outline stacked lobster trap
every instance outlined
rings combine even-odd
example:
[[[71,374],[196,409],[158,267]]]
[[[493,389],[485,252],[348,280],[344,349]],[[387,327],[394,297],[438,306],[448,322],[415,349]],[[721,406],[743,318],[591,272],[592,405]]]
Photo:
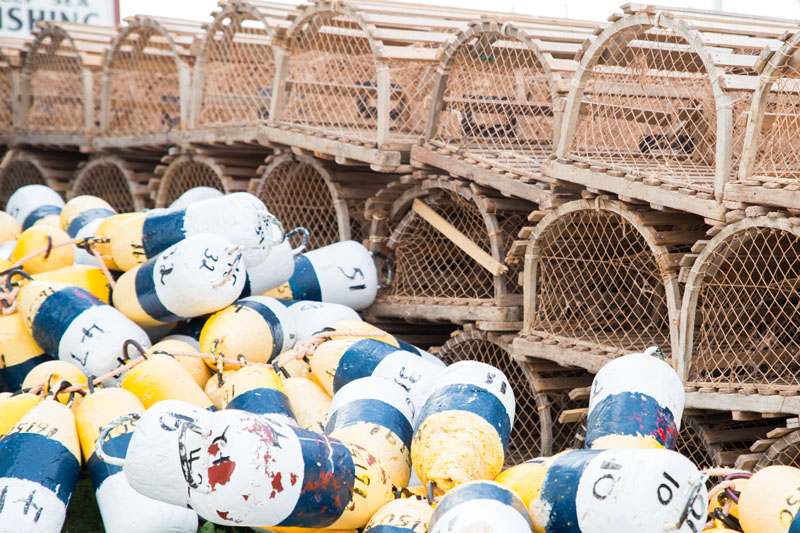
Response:
[[[8,145],[10,138],[10,134],[14,133],[16,127],[20,121],[19,113],[21,94],[21,69],[27,43],[24,39],[10,38],[1,38],[0,43],[0,98],[4,103],[0,108],[0,139],[3,145]]]
[[[68,187],[67,200],[82,195],[96,196],[106,201],[118,212],[122,213],[142,210],[153,206],[148,185],[160,160],[157,154],[142,152],[129,154],[120,151],[119,155],[98,154],[93,156],[87,161],[80,163]]]

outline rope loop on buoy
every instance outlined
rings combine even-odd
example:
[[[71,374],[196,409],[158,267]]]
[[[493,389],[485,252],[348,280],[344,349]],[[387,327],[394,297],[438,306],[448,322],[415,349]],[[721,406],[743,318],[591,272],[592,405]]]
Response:
[[[225,284],[230,280],[243,257],[243,252],[241,246],[237,246],[226,251],[227,255],[232,255],[235,253],[236,255],[228,270],[220,281],[214,284],[212,284],[212,288],[217,288]]]

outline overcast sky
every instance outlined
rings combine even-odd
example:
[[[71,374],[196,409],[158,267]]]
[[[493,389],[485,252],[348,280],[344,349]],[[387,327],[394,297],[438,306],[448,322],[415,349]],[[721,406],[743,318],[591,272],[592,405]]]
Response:
[[[448,5],[479,9],[490,6],[492,10],[505,10],[544,16],[564,16],[594,20],[604,20],[612,13],[617,10],[622,2],[618,0],[498,0],[436,0],[432,2],[417,2],[427,4]],[[650,3],[661,5],[691,7],[702,9],[722,9],[728,11],[789,18],[800,18],[800,0],[760,0],[756,2],[752,0],[658,0]],[[216,6],[216,0],[120,0],[122,17],[137,14],[147,14],[203,20],[207,19]],[[299,3],[292,0],[282,0],[291,3]]]

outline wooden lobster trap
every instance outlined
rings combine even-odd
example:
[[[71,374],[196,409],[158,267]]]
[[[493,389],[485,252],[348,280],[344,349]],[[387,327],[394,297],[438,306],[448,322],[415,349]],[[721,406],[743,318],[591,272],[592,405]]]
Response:
[[[800,158],[797,152],[796,139],[800,122],[800,112],[797,107],[800,102],[800,68],[797,63],[800,56],[800,32],[787,33],[780,48],[762,56],[759,64],[761,73],[755,93],[748,123],[746,139],[737,180],[726,185],[725,200],[754,204],[785,207],[794,210],[800,209]]]
[[[111,45],[105,61],[102,78],[100,129],[101,136],[95,142],[96,148],[105,149],[132,146],[151,146],[168,144],[180,138],[179,133],[186,129],[189,123],[191,84],[191,68],[194,62],[194,45],[202,30],[201,22],[138,15],[126,19]]]
[[[695,246],[681,275],[687,281],[680,316],[680,342],[677,356],[677,368],[687,387],[687,404],[698,407],[771,413],[797,413],[800,406],[800,365],[797,358],[800,342],[797,326],[800,321],[800,227],[796,218],[788,218],[782,213],[772,213],[767,216],[748,218],[726,226],[709,240],[701,240]]]
[[[100,154],[93,156],[89,161],[80,163],[69,185],[67,193],[67,200],[82,195],[90,195],[99,197],[105,200],[119,213],[138,211],[152,207],[148,184],[160,159],[156,155],[145,159],[141,156],[133,157],[124,154],[112,156]]]
[[[271,2],[230,0],[220,4],[220,10],[213,13],[213,20],[208,27],[199,45],[193,75],[191,126],[193,139],[201,138],[208,142],[228,138],[241,139],[245,129],[249,129],[249,137],[257,137],[259,126],[269,121],[273,97],[276,62],[273,38],[279,28],[289,26],[288,17],[296,11],[296,6]]]
[[[342,162],[353,160],[368,164],[378,171],[397,171],[401,165],[407,165],[411,145],[422,138],[440,45],[455,32],[466,27],[466,15],[462,12],[376,1],[322,1],[304,6],[281,37],[283,61],[278,65],[276,91],[272,118],[276,127],[269,130],[268,136],[271,141],[334,155]]]
[[[667,207],[697,214],[718,223],[725,220],[724,184],[736,175],[743,148],[747,120],[758,79],[757,62],[762,50],[780,46],[779,36],[797,24],[787,20],[627,4],[608,26],[576,56],[580,63],[572,81],[557,151],[557,159],[547,164],[544,173],[552,177],[648,202],[657,208]]]
[[[20,131],[22,135],[17,137],[15,141],[38,145],[74,147],[86,146],[89,138],[97,133],[97,108],[99,99],[102,65],[105,54],[116,33],[115,28],[56,22],[40,22],[33,33],[34,38],[26,52],[22,67],[21,86]]]
[[[7,145],[11,139],[9,135],[16,132],[16,127],[20,123],[21,73],[21,67],[28,43],[25,39],[9,38],[0,38],[0,99],[3,103],[0,107],[0,138],[3,144]]]
[[[538,224],[530,232],[524,259],[525,311],[521,334],[513,341],[514,357],[550,360],[565,366],[576,367],[595,372],[611,359],[629,353],[641,352],[650,346],[659,346],[670,359],[678,343],[677,317],[681,298],[677,272],[683,256],[705,234],[702,219],[694,215],[655,211],[644,205],[633,205],[601,196],[569,202],[548,213],[537,213]]]
[[[37,184],[49,186],[61,195],[65,195],[70,180],[82,158],[77,152],[61,152],[53,150],[42,150],[13,148],[8,150],[0,163],[0,209],[4,209],[8,198],[20,187]]]
[[[306,249],[310,250],[343,240],[354,240],[361,242],[367,239],[369,229],[366,224],[364,211],[365,201],[397,177],[392,174],[380,174],[364,171],[363,167],[341,167],[325,161],[299,154],[283,153],[272,158],[258,170],[259,178],[250,183],[250,192],[260,198],[268,208],[283,224],[285,228],[305,227],[310,233]]]
[[[386,256],[392,271],[392,280],[387,289],[381,291],[368,312],[374,316],[461,323],[477,321],[479,327],[489,330],[517,330],[521,316],[522,292],[518,282],[519,267],[509,268],[502,264],[511,243],[535,205],[527,201],[502,197],[497,191],[449,177],[420,175],[417,180],[409,177],[400,182],[396,182],[367,202],[367,211],[371,220],[370,243],[372,250]]]
[[[174,147],[164,156],[155,170],[155,177],[149,181],[151,195],[156,207],[167,207],[185,192],[194,187],[209,187],[214,188],[226,194],[230,193],[247,191],[251,180],[257,176],[259,168],[269,154],[266,149],[238,150],[194,149],[189,151]]]
[[[602,24],[562,19],[517,18],[510,20],[476,20],[445,47],[438,67],[425,134],[425,144],[412,148],[413,160],[538,203],[552,197],[553,180],[541,176],[540,165],[554,150],[558,139],[562,105],[569,88],[569,81],[578,64],[573,58],[584,41]],[[539,182],[539,186],[527,186],[530,181]]]

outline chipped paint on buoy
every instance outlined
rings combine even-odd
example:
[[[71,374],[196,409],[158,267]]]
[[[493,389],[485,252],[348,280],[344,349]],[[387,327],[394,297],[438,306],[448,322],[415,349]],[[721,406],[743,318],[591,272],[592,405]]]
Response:
[[[0,533],[36,532],[41,533],[59,533],[65,520],[67,508],[77,481],[81,464],[79,444],[74,415],[68,407],[51,400],[45,400],[33,407],[0,441],[0,500],[3,504],[0,508]]]
[[[426,500],[414,497],[394,500],[386,504],[375,513],[365,528],[363,533],[427,533],[429,522],[433,513],[433,509]]]
[[[649,355],[649,351],[644,354],[629,354],[613,360],[601,368],[594,379],[591,391],[586,433],[585,447],[594,449],[615,448],[661,448],[674,449],[685,403],[685,392],[681,380],[669,364]]]
[[[392,499],[391,485],[386,472],[376,458],[360,447],[343,443],[335,439],[284,424],[269,417],[232,410],[224,410],[211,414],[192,431],[184,432],[181,441],[185,479],[188,484],[190,504],[201,517],[219,524],[242,526],[279,527],[335,528],[343,529],[363,527],[376,510]]]
[[[144,327],[173,322],[214,312],[226,307],[235,301],[241,293],[245,281],[244,266],[237,256],[240,252],[226,239],[214,234],[197,234],[179,242],[156,257],[124,273],[119,279],[113,295],[114,306],[136,323]]]
[[[146,349],[151,345],[145,332],[116,309],[105,304],[86,290],[65,283],[35,280],[27,283],[21,287],[18,298],[19,311],[23,316],[37,343],[47,352],[75,365],[86,375],[101,376],[123,365],[126,356],[123,352],[123,342],[133,339]],[[110,378],[107,383],[116,383],[119,378]]]
[[[447,493],[437,505],[430,519],[428,533],[440,533],[478,531],[485,533],[532,533],[533,529],[530,519],[522,501],[517,494],[508,488],[494,481],[471,481],[458,486]],[[564,533],[578,530],[562,529]]]
[[[366,449],[380,461],[389,473],[393,485],[398,487],[407,486],[410,477],[411,467],[410,449],[413,432],[414,410],[407,392],[393,381],[378,377],[368,377],[355,380],[342,387],[334,396],[331,403],[325,430],[326,434],[344,442],[356,444]]]

